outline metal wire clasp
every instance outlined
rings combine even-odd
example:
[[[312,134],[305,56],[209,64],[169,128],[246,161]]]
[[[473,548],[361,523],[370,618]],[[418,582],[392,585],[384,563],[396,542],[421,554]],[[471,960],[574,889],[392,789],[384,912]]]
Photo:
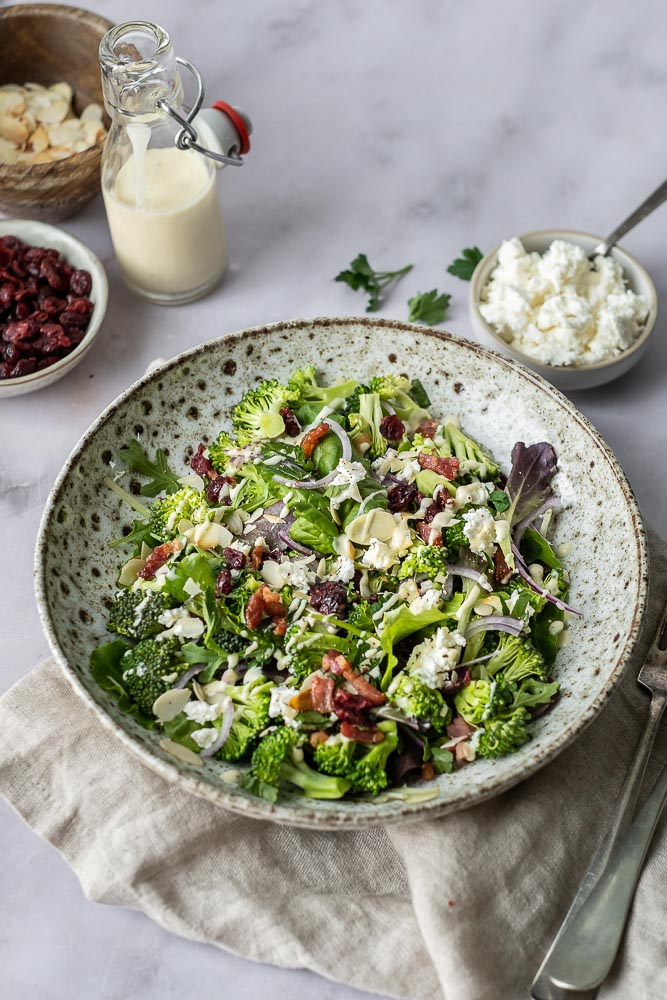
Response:
[[[175,145],[180,149],[185,150],[192,149],[220,163],[228,165],[240,166],[244,163],[242,157],[231,150],[229,156],[216,152],[201,145],[198,141],[198,135],[191,123],[201,108],[204,98],[204,87],[201,75],[195,66],[189,60],[176,56],[176,62],[190,71],[195,80],[198,90],[196,101],[185,118],[170,105],[166,99],[162,98],[157,101],[157,106],[164,111],[181,126],[175,138]]]

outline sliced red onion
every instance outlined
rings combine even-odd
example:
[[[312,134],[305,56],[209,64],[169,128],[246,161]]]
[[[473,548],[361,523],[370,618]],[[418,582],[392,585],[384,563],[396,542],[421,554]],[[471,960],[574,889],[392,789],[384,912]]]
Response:
[[[287,547],[305,555],[313,555],[313,550],[293,540],[289,534],[289,526],[285,525],[277,532],[277,536]]]
[[[395,410],[391,404],[385,400],[381,400],[381,407],[387,414],[391,415],[395,415]]]
[[[205,758],[212,757],[223,745],[227,739],[231,730],[234,717],[234,708],[231,699],[223,712],[220,730],[218,737],[214,743],[209,747],[200,751],[200,757]]]
[[[472,621],[467,627],[466,634],[471,635],[478,632],[491,630],[496,631],[503,631],[518,636],[521,632],[523,628],[523,620],[509,616],[501,615],[490,615]],[[464,666],[470,666],[469,662]]]
[[[559,610],[568,612],[578,616],[583,617],[583,612],[567,604],[559,598],[546,589],[539,586],[535,580],[531,577],[524,559],[515,544],[512,544],[512,550],[515,556],[517,569],[520,575],[532,589],[543,597],[549,602],[555,605]]]
[[[419,731],[419,723],[414,719],[406,715],[400,710],[387,705],[382,706],[373,713],[378,717],[398,722]]]
[[[489,654],[466,661],[462,661],[460,665],[461,666],[466,668],[486,661],[492,658],[495,654],[495,652]]]
[[[190,680],[204,670],[207,665],[203,663],[201,664],[197,664],[191,667],[183,673],[174,685],[174,689],[181,689],[185,687]]]
[[[559,498],[553,494],[538,508],[532,513],[518,523],[513,531],[514,543],[519,546],[526,529],[529,527],[549,510],[559,506]]]
[[[483,573],[474,569],[458,564],[448,565],[447,569],[450,574],[468,578],[475,582],[484,589],[491,592],[493,588]]]
[[[453,590],[453,583],[452,574],[448,574],[447,578],[445,582],[441,587],[442,595],[442,599],[446,601],[450,600],[452,596]]]
[[[288,479],[277,475],[274,477],[275,481],[290,488],[312,489],[316,489],[328,486],[338,474],[338,470],[334,469],[325,476],[317,480],[310,480],[300,481]],[[326,424],[329,428],[339,439],[342,445],[342,453],[341,460],[348,461],[352,458],[352,446],[348,435],[337,422],[326,419],[320,422]]]

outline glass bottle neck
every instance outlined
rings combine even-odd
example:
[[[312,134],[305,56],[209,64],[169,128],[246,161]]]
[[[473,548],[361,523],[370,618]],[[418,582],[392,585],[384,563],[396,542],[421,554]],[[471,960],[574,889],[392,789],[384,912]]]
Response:
[[[182,84],[170,38],[161,27],[150,22],[137,21],[123,23],[113,28],[102,38],[99,51],[102,74],[102,86],[106,105],[111,117],[129,122],[157,123],[164,120],[166,114],[158,105],[158,101],[166,100],[177,106],[183,101]]]

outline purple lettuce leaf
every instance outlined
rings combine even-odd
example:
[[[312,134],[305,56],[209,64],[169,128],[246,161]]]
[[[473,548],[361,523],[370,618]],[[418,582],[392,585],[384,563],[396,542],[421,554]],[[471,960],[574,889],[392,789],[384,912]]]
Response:
[[[511,454],[512,466],[505,488],[510,500],[510,506],[504,516],[512,526],[523,521],[542,506],[552,493],[551,481],[557,470],[557,456],[552,444],[541,442],[527,446],[522,442],[516,442]]]

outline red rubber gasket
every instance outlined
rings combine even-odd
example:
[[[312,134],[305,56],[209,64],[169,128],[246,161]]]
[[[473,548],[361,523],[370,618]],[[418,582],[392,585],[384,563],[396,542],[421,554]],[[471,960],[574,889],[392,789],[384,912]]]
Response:
[[[232,106],[225,102],[221,101],[216,101],[211,107],[227,115],[235,127],[241,140],[240,155],[246,154],[250,149],[250,137],[245,123],[242,117]]]

